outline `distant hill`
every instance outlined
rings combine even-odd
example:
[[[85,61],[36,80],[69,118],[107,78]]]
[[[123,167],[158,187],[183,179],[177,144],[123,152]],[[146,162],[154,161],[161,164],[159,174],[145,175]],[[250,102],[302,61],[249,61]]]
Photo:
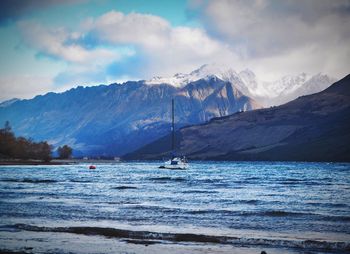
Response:
[[[232,83],[224,81],[214,76],[207,77],[191,82],[182,87],[177,87],[167,84],[156,84],[148,85],[145,81],[129,82],[122,84],[113,84],[108,86],[80,87],[59,94],[51,93],[28,100],[19,100],[4,104],[0,108],[0,123],[9,120],[16,134],[38,140],[48,140],[50,144],[57,146],[67,144],[72,147],[76,153],[83,155],[120,155],[138,148],[168,133],[171,119],[171,99],[176,98],[176,121],[178,126],[204,122],[214,117],[223,116],[239,111],[261,108],[259,104],[239,91]]]
[[[281,106],[233,114],[229,116],[213,119],[207,123],[183,128],[176,132],[177,142],[176,147],[178,153],[187,155],[190,159],[207,160],[276,160],[299,161],[350,161],[350,74],[325,90],[319,93],[301,97]],[[124,157],[126,159],[159,159],[170,153],[170,136],[165,136]]]

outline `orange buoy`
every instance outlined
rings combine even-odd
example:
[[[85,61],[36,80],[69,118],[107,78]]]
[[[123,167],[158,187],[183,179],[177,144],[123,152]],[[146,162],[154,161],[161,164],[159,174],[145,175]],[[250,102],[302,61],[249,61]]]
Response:
[[[90,164],[89,169],[96,169],[96,166],[92,165],[91,166]]]

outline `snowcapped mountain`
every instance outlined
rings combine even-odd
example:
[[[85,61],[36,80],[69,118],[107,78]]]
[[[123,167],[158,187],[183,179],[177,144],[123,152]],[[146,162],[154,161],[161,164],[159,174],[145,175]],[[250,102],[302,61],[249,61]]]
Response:
[[[152,85],[165,84],[169,84],[176,87],[183,87],[189,83],[202,79],[207,79],[211,77],[215,76],[223,80],[228,81],[232,77],[237,76],[237,73],[232,69],[224,66],[213,64],[206,64],[188,74],[178,73],[171,77],[166,78],[160,77],[155,77],[150,80],[146,81],[145,80],[145,84]]]
[[[204,65],[188,74],[177,74],[169,78],[156,77],[148,81],[131,81],[121,84],[104,85],[92,87],[78,87],[60,94],[50,93],[38,96],[30,100],[14,100],[0,103],[0,125],[9,120],[16,134],[38,140],[47,140],[52,144],[56,146],[67,144],[86,155],[120,155],[134,150],[165,135],[169,132],[170,112],[170,103],[172,98],[176,100],[175,117],[177,127],[202,123],[206,122],[215,117],[227,116],[236,112],[262,108],[262,106],[278,105],[300,96],[321,91],[332,83],[333,79],[325,75],[320,74],[312,76],[303,73],[296,76],[287,76],[274,82],[263,82],[249,69],[238,72],[231,68],[217,65]]]
[[[144,83],[148,85],[167,84],[177,87],[183,87],[189,83],[202,79],[207,79],[215,76],[224,81],[227,81],[231,83],[245,95],[254,99],[262,105],[268,107],[282,104],[301,96],[319,92],[325,89],[337,80],[324,74],[311,75],[304,73],[297,75],[289,75],[275,81],[269,82],[263,81],[256,76],[253,71],[248,69],[238,72],[231,68],[226,66],[214,64],[206,64],[188,74],[179,73],[169,78],[156,77]]]
[[[283,77],[279,80],[265,84],[266,88],[270,91],[271,97],[275,97],[278,96],[283,93],[285,94],[289,94],[291,93],[302,86],[310,77],[309,75],[305,73],[301,73],[301,74],[294,76],[289,75]]]
[[[215,76],[207,77],[188,83],[182,87],[176,87],[168,84],[146,85],[144,81],[128,82],[121,84],[115,84],[90,87],[78,87],[59,94],[53,93],[37,96],[30,100],[20,100],[0,107],[0,126],[9,120],[16,134],[21,136],[30,137],[36,140],[48,140],[51,145],[58,146],[67,144],[74,148],[75,154],[86,155],[107,155],[114,156],[130,152],[169,133],[171,118],[171,99],[175,98],[175,116],[176,128],[206,122],[215,117],[221,117],[240,111],[246,111],[262,107],[252,99],[245,95],[229,82],[221,80]]]
[[[283,94],[287,96],[286,100],[291,100],[292,98],[288,97],[288,95],[294,95],[294,97],[297,97],[311,94],[320,91],[322,91],[330,86],[330,84],[336,82],[336,79],[330,77],[324,74],[319,73],[306,79],[304,83],[297,85],[293,86],[292,89],[287,90],[289,89],[288,88],[283,91]]]

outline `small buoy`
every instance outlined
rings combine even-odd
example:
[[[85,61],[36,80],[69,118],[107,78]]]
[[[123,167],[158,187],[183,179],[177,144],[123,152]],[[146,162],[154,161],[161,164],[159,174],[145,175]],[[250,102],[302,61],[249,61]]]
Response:
[[[92,165],[91,166],[90,164],[89,169],[96,169],[96,166]]]

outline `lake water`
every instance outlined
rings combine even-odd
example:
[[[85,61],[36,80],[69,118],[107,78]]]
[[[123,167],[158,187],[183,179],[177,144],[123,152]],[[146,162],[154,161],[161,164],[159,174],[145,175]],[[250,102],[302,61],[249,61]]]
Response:
[[[335,163],[239,162],[192,162],[189,171],[174,171],[158,168],[159,162],[98,164],[96,170],[89,170],[87,165],[37,166],[0,166],[0,250],[20,251],[30,253],[259,253],[264,250],[268,253],[350,253],[350,164]]]

